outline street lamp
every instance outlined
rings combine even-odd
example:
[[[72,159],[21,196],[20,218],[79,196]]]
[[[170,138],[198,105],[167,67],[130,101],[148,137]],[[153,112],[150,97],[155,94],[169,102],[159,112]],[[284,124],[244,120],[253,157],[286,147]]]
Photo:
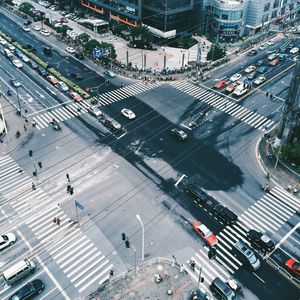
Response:
[[[136,217],[139,221],[141,225],[142,229],[142,261],[144,261],[144,239],[145,237],[144,232],[145,234],[144,230],[144,226],[142,222],[141,218],[139,214],[137,214]]]

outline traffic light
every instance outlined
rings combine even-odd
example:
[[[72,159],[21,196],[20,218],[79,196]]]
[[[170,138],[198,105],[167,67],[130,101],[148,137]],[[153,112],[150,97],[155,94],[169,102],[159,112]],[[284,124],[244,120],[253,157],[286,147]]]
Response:
[[[29,156],[32,157],[33,155],[33,151],[31,150],[29,150]]]
[[[273,94],[270,94],[270,99],[273,100],[274,96]]]
[[[42,162],[38,162],[38,165],[41,169],[42,167]]]
[[[123,240],[125,241],[126,239],[126,235],[123,231],[123,233],[121,233],[122,239]]]
[[[128,239],[126,241],[125,239],[125,244],[126,248],[130,248],[130,243]]]

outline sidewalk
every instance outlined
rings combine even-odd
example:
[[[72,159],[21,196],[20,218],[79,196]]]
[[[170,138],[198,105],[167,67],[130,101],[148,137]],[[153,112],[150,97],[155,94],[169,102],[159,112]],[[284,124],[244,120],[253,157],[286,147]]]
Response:
[[[14,106],[13,107],[2,94],[0,97],[0,107],[2,107],[5,122],[7,130],[7,133],[0,137],[0,152],[3,156],[3,154],[7,154],[15,150],[23,144],[28,138],[32,132],[32,128],[31,121],[32,120],[28,119],[28,124],[24,119],[17,115],[17,112]],[[18,130],[21,134],[19,138],[16,138],[15,135]],[[5,125],[0,118],[0,127]],[[26,126],[26,131],[25,129]]]
[[[136,276],[134,269],[132,269],[126,273],[116,277],[112,276],[111,279],[106,282],[96,291],[87,297],[86,299],[93,300],[99,299],[104,300],[111,300],[128,299],[132,300],[151,299],[178,299],[186,300],[191,298],[191,292],[197,288],[197,282],[193,281],[189,275],[184,271],[180,273],[180,267],[176,265],[170,260],[163,258],[157,258],[146,262],[143,266],[138,267]],[[156,275],[160,275],[162,277],[162,281],[158,283],[154,280]],[[170,295],[167,292],[171,290]]]

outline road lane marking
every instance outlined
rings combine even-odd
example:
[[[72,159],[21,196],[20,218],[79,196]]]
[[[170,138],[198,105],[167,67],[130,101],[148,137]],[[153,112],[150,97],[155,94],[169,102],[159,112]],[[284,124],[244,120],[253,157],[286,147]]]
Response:
[[[176,188],[180,182],[186,177],[188,176],[184,174],[183,174],[175,184]]]
[[[251,273],[258,278],[258,279],[264,283],[266,282],[256,274],[253,272]]]

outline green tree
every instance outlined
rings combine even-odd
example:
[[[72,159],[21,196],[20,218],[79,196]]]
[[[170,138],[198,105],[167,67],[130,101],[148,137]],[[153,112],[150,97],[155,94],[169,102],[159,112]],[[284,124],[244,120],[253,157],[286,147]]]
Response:
[[[86,44],[90,40],[90,36],[86,33],[83,33],[79,35],[75,38],[75,40],[77,44],[82,46]]]
[[[224,57],[226,55],[226,51],[218,44],[212,44],[212,45],[208,53],[207,54],[207,60],[212,61],[214,61]]]
[[[22,4],[20,5],[18,10],[28,15],[32,15],[33,14],[34,6],[31,4],[27,2],[22,2],[24,3],[20,3]]]
[[[67,35],[67,31],[70,30],[70,27],[66,25],[63,25],[61,26],[56,29],[57,33],[61,34],[62,37],[66,37]]]
[[[85,52],[89,53],[90,55],[94,49],[101,48],[100,45],[100,44],[97,40],[93,39],[89,40],[84,46],[84,48]]]

